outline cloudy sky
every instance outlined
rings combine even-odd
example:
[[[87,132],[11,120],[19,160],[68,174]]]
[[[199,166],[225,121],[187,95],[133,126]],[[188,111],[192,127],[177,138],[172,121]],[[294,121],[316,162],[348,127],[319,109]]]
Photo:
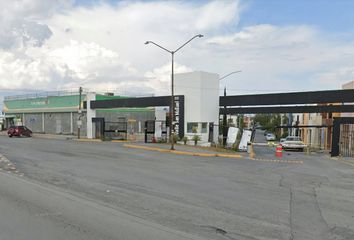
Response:
[[[222,76],[238,69],[243,71],[220,82],[221,87],[227,84],[228,94],[336,89],[343,83],[354,79],[354,1],[348,0],[283,0],[184,1],[45,0],[0,0],[0,95],[6,95],[37,91],[76,89],[81,86],[92,91],[113,91],[130,94],[151,94],[161,95],[169,93],[170,55],[151,45],[144,45],[145,40],[152,40],[170,49],[174,49],[194,35],[201,33],[205,38],[195,40],[176,54],[176,73],[197,70],[215,72]]]

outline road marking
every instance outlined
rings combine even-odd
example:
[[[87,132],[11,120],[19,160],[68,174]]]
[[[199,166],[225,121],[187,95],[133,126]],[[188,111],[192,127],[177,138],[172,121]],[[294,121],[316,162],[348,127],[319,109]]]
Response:
[[[197,156],[206,157],[215,157],[234,158],[241,158],[242,156],[243,155],[235,154],[227,154],[209,153],[205,153],[189,152],[177,150],[164,149],[155,147],[151,147],[136,145],[129,144],[125,144],[122,146],[129,148],[140,149],[152,151],[156,151],[166,153],[171,153],[179,155]]]
[[[270,159],[254,158],[250,158],[250,160],[263,162],[278,163],[282,163],[299,164],[303,164],[303,161],[299,160],[284,160],[274,159]]]

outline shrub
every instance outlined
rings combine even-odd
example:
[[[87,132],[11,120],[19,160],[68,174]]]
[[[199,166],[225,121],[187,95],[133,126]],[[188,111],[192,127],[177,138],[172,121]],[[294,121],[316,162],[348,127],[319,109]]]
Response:
[[[177,144],[178,139],[179,141],[179,136],[175,134],[174,135],[173,133],[172,138],[175,144],[176,142]]]
[[[196,146],[199,140],[200,141],[201,140],[200,136],[196,135],[194,135],[192,140],[194,141],[194,145]]]
[[[188,140],[188,137],[184,136],[182,139],[184,143],[184,145],[186,145]]]

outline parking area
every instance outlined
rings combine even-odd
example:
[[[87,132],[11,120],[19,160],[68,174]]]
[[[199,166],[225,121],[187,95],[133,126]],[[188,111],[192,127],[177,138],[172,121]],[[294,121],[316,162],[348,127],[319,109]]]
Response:
[[[16,165],[17,170],[23,174],[23,178],[49,186],[53,186],[64,191],[117,208],[126,213],[173,229],[211,239],[354,239],[354,168],[322,155],[307,155],[303,153],[295,153],[285,154],[284,159],[295,159],[303,161],[303,164],[293,164],[253,161],[246,156],[235,158],[188,156],[123,147],[124,143],[93,142],[79,142],[71,140],[55,140],[32,138],[10,138],[0,135],[0,152]],[[256,154],[265,158],[274,158],[274,152],[269,148],[256,149]]]

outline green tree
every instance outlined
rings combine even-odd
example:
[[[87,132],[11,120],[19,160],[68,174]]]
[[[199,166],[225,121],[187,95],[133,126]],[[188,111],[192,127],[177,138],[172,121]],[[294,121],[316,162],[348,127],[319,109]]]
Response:
[[[288,123],[288,117],[285,115],[281,116],[281,114],[256,114],[254,117],[254,122],[262,126],[262,128],[268,131],[275,133],[278,136],[276,137],[281,137],[280,135],[281,131],[278,127],[283,125],[287,125]],[[287,135],[287,129],[284,129],[284,134],[282,135]]]

